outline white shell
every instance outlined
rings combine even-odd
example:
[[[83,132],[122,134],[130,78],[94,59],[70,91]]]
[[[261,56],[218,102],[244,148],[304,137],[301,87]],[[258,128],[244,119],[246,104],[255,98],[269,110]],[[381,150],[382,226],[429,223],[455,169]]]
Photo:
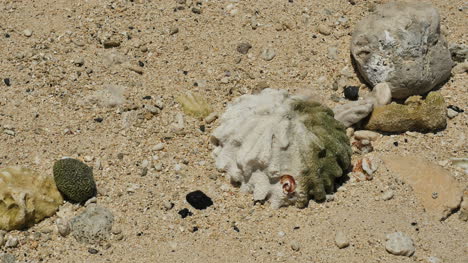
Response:
[[[310,143],[316,143],[321,149],[320,141],[317,136],[308,130],[301,120],[301,116],[292,110],[292,102],[305,98],[297,96],[290,96],[286,91],[280,90],[266,89],[257,95],[244,95],[235,100],[227,109],[220,119],[220,126],[212,133],[212,141],[216,146],[213,152],[217,168],[226,172],[232,182],[241,184],[241,190],[248,192],[253,192],[254,200],[269,200],[272,207],[277,208],[295,203],[298,198],[307,198],[298,185],[294,193],[288,193],[284,191],[280,179],[282,175],[291,175],[296,181],[306,168],[304,158],[309,149]]]

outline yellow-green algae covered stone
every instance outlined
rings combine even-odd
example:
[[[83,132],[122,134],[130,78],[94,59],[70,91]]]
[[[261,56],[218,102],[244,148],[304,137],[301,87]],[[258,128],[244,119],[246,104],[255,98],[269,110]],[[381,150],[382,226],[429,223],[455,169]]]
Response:
[[[436,131],[445,128],[447,123],[446,116],[447,113],[445,100],[439,92],[432,92],[427,95],[426,99],[423,100],[421,96],[412,96],[405,100],[405,105],[394,103],[374,108],[369,120],[365,126],[365,129],[387,132],[426,131]]]
[[[46,217],[51,217],[62,203],[63,199],[55,184],[53,177],[48,175],[37,173],[30,169],[18,167],[7,167],[0,170],[0,230],[8,230],[23,229],[29,227],[37,223]]]

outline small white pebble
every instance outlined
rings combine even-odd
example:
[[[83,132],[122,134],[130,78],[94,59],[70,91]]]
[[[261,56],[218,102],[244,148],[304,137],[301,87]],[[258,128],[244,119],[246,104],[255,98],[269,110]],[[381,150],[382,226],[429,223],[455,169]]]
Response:
[[[32,36],[32,32],[33,33],[31,29],[25,29],[23,32],[23,34],[27,37],[28,37]]]
[[[338,231],[336,234],[335,239],[335,243],[337,247],[341,249],[349,246],[349,241],[348,241],[346,236],[343,231]]]
[[[160,143],[156,145],[152,148],[154,149],[152,150],[159,151],[164,149],[164,144],[162,143]]]

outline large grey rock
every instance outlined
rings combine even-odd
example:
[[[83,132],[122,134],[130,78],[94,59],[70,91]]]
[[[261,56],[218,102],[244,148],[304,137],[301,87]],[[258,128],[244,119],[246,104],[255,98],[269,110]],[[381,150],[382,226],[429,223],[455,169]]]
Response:
[[[112,228],[113,220],[113,216],[111,212],[107,209],[93,204],[87,207],[85,211],[81,214],[72,219],[70,223],[73,235],[77,241],[85,243],[93,244],[102,241],[106,240],[109,238]]]
[[[352,37],[351,48],[351,54],[362,77],[372,86],[385,82],[390,83],[393,98],[405,98],[412,95],[421,95],[431,90],[449,77],[453,64],[447,44],[443,36],[440,32],[440,19],[438,11],[431,4],[419,2],[394,2],[378,6],[375,12],[358,23]]]

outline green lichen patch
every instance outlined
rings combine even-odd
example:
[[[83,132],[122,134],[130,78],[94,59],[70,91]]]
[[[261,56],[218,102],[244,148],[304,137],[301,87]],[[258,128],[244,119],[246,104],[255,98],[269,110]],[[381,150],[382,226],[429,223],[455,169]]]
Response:
[[[94,196],[97,191],[95,182],[93,176],[92,168],[77,159],[67,158],[56,161],[53,167],[54,180],[60,192],[69,200],[73,202],[83,202]]]
[[[305,192],[308,194],[308,199],[313,199],[320,201],[325,199],[326,194],[331,193],[335,190],[335,180],[343,175],[343,171],[347,169],[350,165],[352,152],[344,125],[334,119],[332,110],[316,102],[302,101],[297,101],[293,106],[293,110],[299,113],[304,119],[304,124],[308,130],[315,134],[321,142],[321,146],[312,143],[308,152],[304,159],[309,168],[302,174],[300,183]],[[299,206],[304,206],[307,204],[299,204]]]

